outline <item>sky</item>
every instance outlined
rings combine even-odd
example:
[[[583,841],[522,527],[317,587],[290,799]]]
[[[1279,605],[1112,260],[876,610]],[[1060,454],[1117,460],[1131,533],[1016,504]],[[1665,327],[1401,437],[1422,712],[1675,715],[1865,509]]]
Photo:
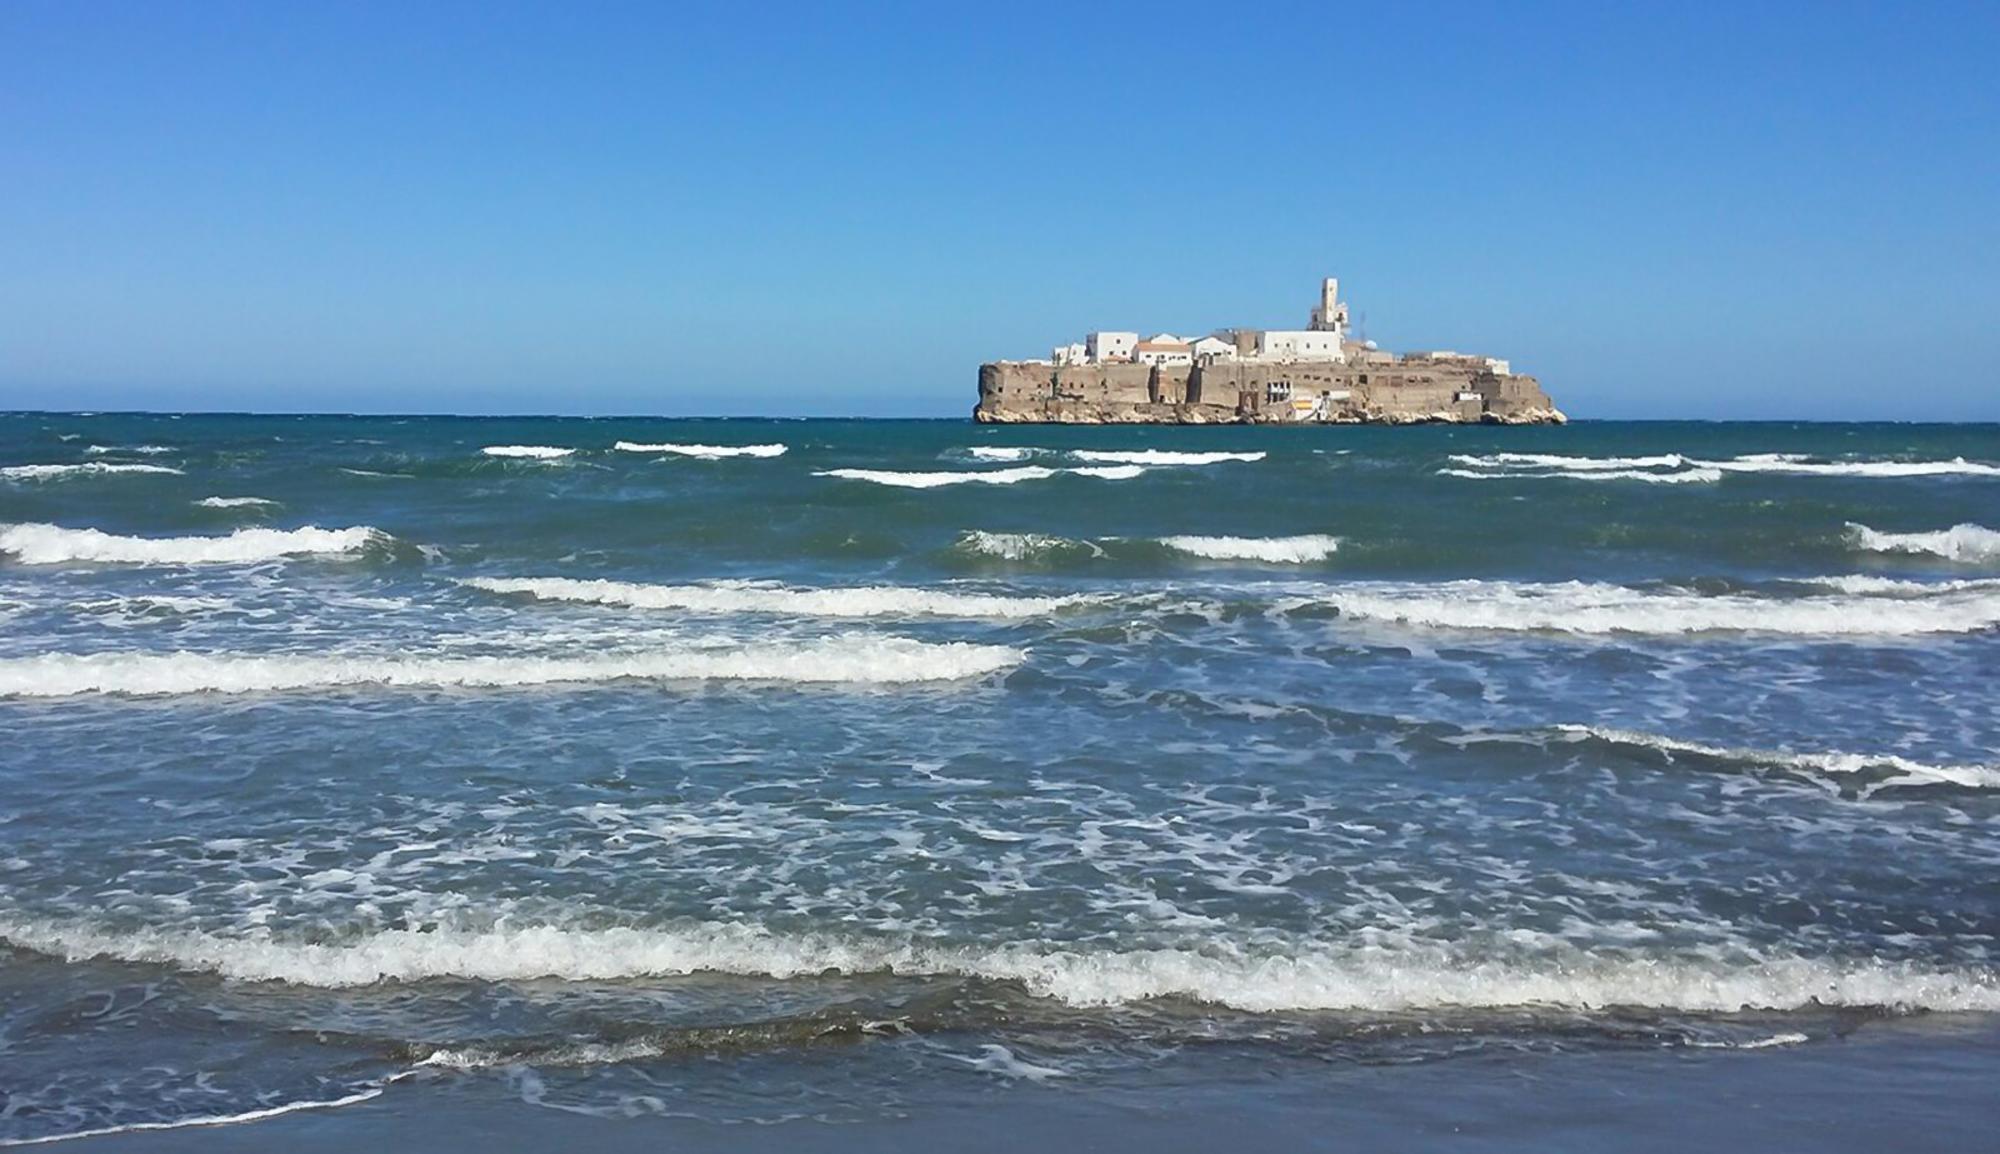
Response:
[[[1389,349],[1448,348],[1510,358],[1577,417],[2000,420],[2000,4],[1960,4],[1171,4],[203,3],[9,0],[0,5],[0,408],[943,417],[970,412],[980,361],[1040,356],[1094,328],[1197,333],[1224,326],[1303,327],[1321,276],[1337,275],[1363,333]]]

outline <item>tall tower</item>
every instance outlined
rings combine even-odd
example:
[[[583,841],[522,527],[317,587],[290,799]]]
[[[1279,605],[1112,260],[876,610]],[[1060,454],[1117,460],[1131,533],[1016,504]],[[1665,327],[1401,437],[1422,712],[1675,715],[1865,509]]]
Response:
[[[1338,278],[1328,277],[1322,283],[1320,302],[1313,310],[1309,328],[1314,331],[1326,331],[1344,334],[1347,318],[1347,307],[1338,300]]]

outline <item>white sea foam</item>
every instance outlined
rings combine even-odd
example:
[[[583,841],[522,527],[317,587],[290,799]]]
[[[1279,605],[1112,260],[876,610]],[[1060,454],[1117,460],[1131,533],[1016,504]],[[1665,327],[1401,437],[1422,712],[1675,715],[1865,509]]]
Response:
[[[199,1115],[178,1119],[120,1124],[91,1129],[71,1131],[23,1139],[0,1139],[0,1148],[38,1145],[118,1134],[232,1125],[260,1121],[296,1112],[332,1109],[360,1103],[379,1097],[387,1085],[408,1076],[407,1072],[384,1078],[378,1083],[337,1098],[305,1100],[271,1105],[231,1114]]]
[[[1599,458],[1554,454],[1501,452],[1485,455],[1453,454],[1448,458],[1453,462],[1477,468],[1535,467],[1582,471],[1595,471],[1658,468],[1680,468],[1686,461],[1679,453],[1631,457],[1609,457]]]
[[[957,471],[898,471],[845,468],[822,471],[814,475],[862,481],[898,487],[924,489],[960,484],[1006,485],[1069,473],[1109,480],[1131,479],[1145,470],[1139,465],[1064,468],[1060,469],[1036,465],[1024,465],[1005,469]]]
[[[1263,460],[1268,454],[1262,451],[1242,452],[1190,452],[1159,450],[1075,450],[1070,454],[1078,460],[1097,462],[1142,465],[1199,465],[1226,462],[1253,462]]]
[[[275,506],[279,502],[255,496],[233,497],[211,496],[194,502],[197,506],[211,508],[232,508],[262,506]]]
[[[973,446],[967,449],[967,453],[976,459],[991,461],[1021,461],[1047,451],[1029,447],[989,446]]]
[[[672,609],[708,613],[759,613],[842,618],[933,616],[976,618],[1022,618],[1044,616],[1089,600],[1081,596],[1011,596],[896,586],[867,586],[836,588],[795,588],[745,582],[720,582],[698,585],[667,585],[559,578],[496,579],[472,577],[460,584],[493,593],[530,595],[538,599],[579,602],[649,609]]]
[[[1843,959],[1742,953],[1739,959],[1594,953],[1567,947],[1537,958],[1417,946],[1304,946],[1285,953],[1217,940],[1204,949],[1081,949],[1047,945],[951,946],[830,934],[776,934],[745,924],[709,923],[653,928],[581,928],[547,925],[487,929],[379,930],[335,942],[310,943],[268,935],[235,936],[155,929],[116,931],[83,921],[0,916],[0,938],[20,948],[73,960],[102,957],[218,974],[231,979],[335,988],[440,978],[506,981],[541,979],[600,981],[704,973],[790,978],[836,973],[956,976],[1021,983],[1030,993],[1077,1006],[1106,1006],[1177,996],[1254,1012],[1551,1006],[1587,1008],[1640,1007],[1697,1012],[1837,1006],[1954,1011],[2000,1011],[2000,982],[1989,969],[1946,969],[1865,957]]]
[[[1883,783],[1891,785],[1948,784],[1977,789],[2000,789],[2000,766],[1928,764],[1897,755],[1832,752],[1800,752],[1714,746],[1622,729],[1560,724],[1556,729],[1577,739],[1590,738],[1614,744],[1641,747],[1669,754],[1680,753],[1789,770],[1846,775],[1886,769],[1901,775]]]
[[[1137,464],[1122,464],[1099,466],[1081,466],[1065,469],[1069,473],[1109,480],[1119,480],[1135,478],[1145,472],[1145,467]]]
[[[156,455],[172,453],[176,451],[173,447],[149,444],[126,446],[107,446],[94,444],[87,447],[85,453],[93,455],[99,455],[115,453],[126,453],[144,455]]]
[[[490,456],[508,458],[524,458],[544,460],[560,459],[572,455],[576,450],[572,448],[532,445],[495,445],[483,447],[481,453]]]
[[[615,443],[614,449],[627,452],[662,453],[713,459],[732,457],[772,458],[783,455],[788,449],[787,445],[779,443],[730,446],[678,443],[639,443],[621,440]]]
[[[167,466],[137,463],[119,463],[94,461],[74,464],[35,464],[0,467],[0,478],[23,480],[52,480],[83,476],[126,474],[180,474],[182,470]]]
[[[1854,548],[1866,551],[1934,555],[1958,562],[1973,563],[2000,560],[2000,532],[1973,523],[1961,523],[1944,530],[1902,533],[1882,532],[1858,523],[1847,523],[1849,542]]]
[[[2000,465],[1969,461],[1962,457],[1940,461],[1814,461],[1777,454],[1745,455],[1726,461],[1702,462],[1712,467],[1731,472],[1892,478],[1955,475],[2000,477]]]
[[[1023,533],[1000,533],[974,530],[961,534],[954,546],[963,552],[1015,561],[1023,561],[1046,557],[1065,551],[1078,550],[1088,551],[1092,556],[1103,556],[1103,549],[1094,543],[1045,534]]]
[[[1745,632],[1816,636],[1894,636],[1982,631],[2000,624],[2000,590],[1982,586],[1950,588],[1930,596],[1874,596],[1843,594],[1787,598],[1732,594],[1705,594],[1670,588],[1643,589],[1588,582],[1538,583],[1464,580],[1420,585],[1360,584],[1333,587],[1306,601],[1335,606],[1346,616],[1426,627],[1475,630],[1555,632],[1598,635],[1620,633],[1674,635],[1714,632]]]
[[[1499,453],[1483,455],[1457,454],[1449,458],[1469,470],[1439,470],[1448,476],[1509,478],[1540,477],[1677,480],[1718,480],[1721,473],[1837,476],[1890,478],[1955,475],[2000,477],[2000,465],[1971,461],[1961,457],[1940,461],[1826,461],[1799,454],[1777,453],[1746,454],[1726,459],[1708,460],[1673,454],[1631,457],[1589,457],[1555,454]],[[1658,469],[1679,470],[1666,473],[1652,472]]]
[[[1321,561],[1331,556],[1339,547],[1339,539],[1329,535],[1316,534],[1271,538],[1245,538],[1221,536],[1172,536],[1159,539],[1160,543],[1177,551],[1209,559],[1238,559],[1280,563],[1305,563]]]
[[[1669,472],[1653,472],[1640,469],[1615,469],[1547,472],[1510,470],[1482,471],[1463,469],[1439,469],[1439,475],[1478,480],[1557,479],[1595,481],[1633,481],[1673,484],[1719,482],[1722,478],[1721,470],[1700,466]]]
[[[93,529],[72,529],[39,522],[0,526],[0,551],[26,564],[53,564],[75,562],[182,565],[255,563],[293,555],[351,553],[387,538],[377,530],[364,526],[336,529],[308,526],[297,529],[244,528],[227,535],[152,538],[112,535]]]
[[[207,653],[203,652],[56,654],[0,660],[0,697],[59,697],[92,694],[147,696],[207,693],[251,693],[365,686],[498,688],[643,680],[710,680],[874,684],[957,680],[986,674],[1018,664],[1026,655],[1014,648],[957,642],[932,644],[902,638],[854,635],[804,642],[722,647],[688,647],[570,656],[448,656]]]

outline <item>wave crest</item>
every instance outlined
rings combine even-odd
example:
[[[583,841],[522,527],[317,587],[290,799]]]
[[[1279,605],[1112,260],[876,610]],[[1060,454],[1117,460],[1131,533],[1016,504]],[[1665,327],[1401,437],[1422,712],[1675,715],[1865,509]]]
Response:
[[[218,974],[229,979],[336,988],[431,979],[602,981],[706,973],[780,978],[877,973],[1018,982],[1032,994],[1085,1008],[1179,997],[1254,1012],[1551,1006],[1584,1008],[1639,1007],[1696,1012],[1799,1009],[1819,1005],[1950,1011],[2000,1011],[2000,980],[1984,969],[1947,969],[1873,958],[1844,959],[1749,955],[1739,959],[1591,953],[1574,949],[1506,958],[1444,947],[1311,946],[1286,954],[1220,942],[1203,949],[1100,950],[1045,944],[949,947],[894,938],[774,933],[750,924],[704,923],[667,927],[582,928],[548,925],[484,929],[378,930],[332,944],[149,929],[120,932],[83,922],[0,917],[0,941],[65,959],[108,958]]]
[[[460,583],[469,587],[501,594],[525,594],[539,599],[654,609],[674,609],[713,613],[765,613],[844,618],[895,616],[933,616],[979,618],[1021,618],[1045,616],[1088,600],[1078,595],[1047,597],[1011,596],[896,586],[866,586],[839,588],[795,588],[739,582],[719,582],[703,585],[663,585],[560,578],[471,578]]]
[[[1859,754],[1840,752],[1801,752],[1713,746],[1634,731],[1593,726],[1559,725],[1554,728],[1574,740],[1594,739],[1608,744],[1646,749],[1667,754],[1685,754],[1711,759],[1801,772],[1852,775],[1887,769],[1899,775],[1879,783],[1888,786],[1948,784],[1973,789],[2000,789],[2000,767],[1980,765],[1939,765],[1920,762],[1897,755]]]
[[[1159,539],[1160,543],[1173,550],[1202,558],[1221,560],[1251,560],[1278,563],[1307,563],[1325,560],[1336,552],[1340,544],[1339,539],[1330,535],[1314,534],[1271,538],[1245,538],[1222,536],[1172,536]]]
[[[54,654],[0,660],[0,697],[48,698],[87,695],[161,696],[207,693],[231,694],[359,687],[420,688],[489,688],[602,683],[631,680],[672,681],[714,680],[813,683],[884,684],[959,680],[1010,668],[1026,658],[1022,651],[1007,647],[956,642],[935,644],[906,639],[853,635],[799,643],[566,656],[413,657],[409,656],[209,653],[205,652]]]
[[[550,460],[567,457],[577,452],[573,448],[533,445],[494,445],[481,448],[482,454],[493,457]]]
[[[23,480],[52,480],[91,475],[134,474],[165,474],[180,475],[183,471],[177,468],[151,464],[92,461],[74,464],[35,464],[0,467],[0,478]]]
[[[1066,473],[1111,480],[1130,479],[1145,471],[1139,465],[1057,468],[1034,465],[1024,465],[1005,469],[957,471],[902,471],[843,468],[821,471],[814,475],[869,482],[896,487],[923,489],[962,484],[1010,485],[1023,481],[1043,479]]]
[[[774,458],[788,452],[788,446],[780,443],[728,446],[685,443],[640,443],[620,440],[613,447],[620,451],[642,453],[660,453],[714,459],[734,457]]]
[[[1859,523],[1847,523],[1849,543],[1856,549],[1873,552],[1936,555],[1956,562],[1971,563],[2000,560],[2000,532],[1973,523],[1961,523],[1944,530],[1906,533],[1881,532]]]
[[[114,535],[94,529],[72,529],[45,523],[23,523],[0,527],[0,553],[12,554],[23,564],[56,564],[68,562],[120,563],[150,565],[239,564],[267,561],[295,555],[353,553],[387,536],[368,526],[331,529],[307,526],[297,529],[244,528],[227,535],[150,538]]]

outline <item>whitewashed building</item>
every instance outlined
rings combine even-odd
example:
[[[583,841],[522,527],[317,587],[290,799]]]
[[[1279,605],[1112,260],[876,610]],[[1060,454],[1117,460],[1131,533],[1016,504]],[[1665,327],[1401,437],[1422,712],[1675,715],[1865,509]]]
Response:
[[[1282,362],[1323,361],[1340,362],[1346,360],[1341,332],[1321,330],[1266,330],[1257,334],[1255,360],[1269,362]]]
[[[1088,352],[1085,344],[1081,342],[1073,342],[1067,345],[1057,346],[1051,353],[1051,361],[1057,365],[1080,365],[1088,362]]]
[[[1192,343],[1170,333],[1160,333],[1150,338],[1137,342],[1133,349],[1132,359],[1140,363],[1165,366],[1178,365],[1191,365],[1195,361]]]
[[[1235,361],[1239,356],[1235,343],[1213,335],[1197,339],[1191,343],[1191,352],[1196,363],[1207,364],[1219,361]]]
[[[1109,361],[1130,361],[1133,350],[1139,339],[1139,333],[1122,331],[1100,331],[1086,334],[1086,353],[1089,361],[1099,363]]]

